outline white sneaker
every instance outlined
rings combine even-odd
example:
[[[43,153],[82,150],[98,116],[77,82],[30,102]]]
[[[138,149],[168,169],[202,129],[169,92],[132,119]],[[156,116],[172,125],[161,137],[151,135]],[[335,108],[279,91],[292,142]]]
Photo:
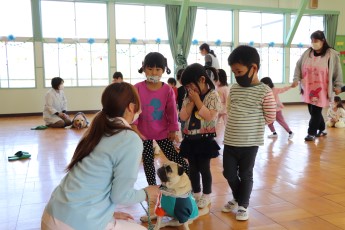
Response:
[[[288,139],[291,140],[293,138],[294,134],[293,131],[290,135],[289,133]]]
[[[273,134],[266,136],[269,138],[277,138],[278,136],[278,135],[273,133]]]
[[[210,195],[206,196],[203,194],[197,203],[198,207],[198,208],[202,209],[208,206],[211,202],[210,196],[208,196]]]
[[[236,220],[239,220],[244,221],[249,219],[249,211],[247,207],[247,209],[242,206],[240,206],[239,205],[238,210],[236,214]]]
[[[226,203],[222,209],[222,212],[226,212],[227,213],[238,209],[238,204],[234,199]]]

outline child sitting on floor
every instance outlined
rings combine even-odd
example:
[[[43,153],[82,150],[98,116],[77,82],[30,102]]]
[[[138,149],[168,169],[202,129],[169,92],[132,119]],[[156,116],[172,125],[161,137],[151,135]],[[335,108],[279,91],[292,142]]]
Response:
[[[345,110],[342,104],[341,98],[339,96],[335,96],[334,99],[334,103],[332,103],[328,110],[327,115],[328,120],[326,123],[327,127],[345,128]]]

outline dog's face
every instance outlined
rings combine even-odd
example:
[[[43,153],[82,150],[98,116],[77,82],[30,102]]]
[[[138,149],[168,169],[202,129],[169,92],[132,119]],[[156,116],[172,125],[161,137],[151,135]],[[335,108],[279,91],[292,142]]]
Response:
[[[80,129],[81,128],[85,128],[86,126],[86,122],[83,116],[82,115],[78,115],[78,117],[77,115],[73,121],[73,124],[72,124],[74,128]]]
[[[157,170],[157,174],[163,184],[167,184],[169,182],[176,183],[182,175],[183,175],[184,171],[183,167],[174,162],[169,161],[169,162],[166,163],[161,167]]]

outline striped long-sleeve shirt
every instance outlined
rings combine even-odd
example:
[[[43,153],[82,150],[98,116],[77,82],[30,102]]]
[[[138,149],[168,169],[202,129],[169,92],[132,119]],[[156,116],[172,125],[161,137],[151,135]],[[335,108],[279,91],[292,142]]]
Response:
[[[269,124],[275,121],[276,111],[276,103],[271,89],[266,84],[261,83],[257,85],[249,87],[242,87],[237,84],[233,84],[230,90],[227,109],[228,115],[227,123],[225,132],[224,143],[226,145],[240,147],[259,146],[264,144],[264,136],[265,124]]]

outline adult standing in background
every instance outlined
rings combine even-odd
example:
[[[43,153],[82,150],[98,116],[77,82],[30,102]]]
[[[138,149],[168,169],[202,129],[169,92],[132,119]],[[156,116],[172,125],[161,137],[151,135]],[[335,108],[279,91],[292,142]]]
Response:
[[[59,77],[54,77],[51,81],[52,88],[46,93],[45,98],[45,104],[43,113],[43,117],[46,124],[46,126],[56,128],[63,128],[72,124],[71,120],[67,114],[67,100],[64,94],[64,80]]]
[[[311,116],[309,121],[308,134],[305,138],[305,141],[314,141],[316,137],[324,136],[328,134],[325,130],[325,122],[322,113],[322,108],[329,106],[329,102],[332,101],[334,88],[342,87],[342,71],[340,62],[339,53],[329,46],[327,42],[324,33],[319,30],[312,33],[310,37],[311,39],[311,47],[305,51],[297,62],[294,74],[294,78],[292,87],[296,87],[300,81],[301,92],[304,102],[308,104],[308,109]]]
[[[217,58],[213,50],[210,50],[210,48],[208,44],[206,43],[204,43],[199,47],[200,53],[203,56],[205,56],[205,66],[210,67],[212,67],[216,69],[220,69],[219,63]],[[210,77],[214,84],[217,80],[218,82],[218,79],[214,79],[214,77],[213,73],[209,70],[207,70],[207,73],[209,77]]]

